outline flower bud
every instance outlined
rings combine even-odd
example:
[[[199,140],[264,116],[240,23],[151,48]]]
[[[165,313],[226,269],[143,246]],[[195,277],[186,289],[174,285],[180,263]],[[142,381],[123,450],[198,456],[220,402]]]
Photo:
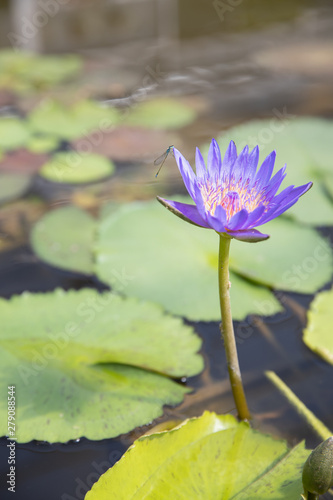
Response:
[[[313,493],[319,495],[326,493],[329,489],[333,487],[333,437],[330,437],[314,449],[306,461],[304,466],[302,479],[305,492]]]

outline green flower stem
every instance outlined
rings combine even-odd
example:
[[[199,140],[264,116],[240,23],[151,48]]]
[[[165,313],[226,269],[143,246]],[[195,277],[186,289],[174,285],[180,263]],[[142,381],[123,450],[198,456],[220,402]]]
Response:
[[[220,235],[219,258],[219,268],[218,272],[220,304],[222,321],[221,322],[221,332],[224,342],[230,381],[233,395],[238,413],[238,417],[242,420],[249,420],[251,417],[247,404],[240,371],[237,351],[234,333],[230,301],[230,297],[229,290],[230,286],[229,277],[229,251],[231,239],[224,236]]]
[[[306,500],[317,500],[319,499],[319,495],[313,493],[307,492]]]

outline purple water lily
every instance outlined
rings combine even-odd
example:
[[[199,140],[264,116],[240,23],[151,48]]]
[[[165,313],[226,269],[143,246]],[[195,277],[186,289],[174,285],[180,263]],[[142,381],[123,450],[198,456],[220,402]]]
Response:
[[[177,149],[173,149],[174,155],[187,190],[196,205],[187,204],[161,198],[156,198],[169,210],[186,221],[201,227],[213,229],[224,236],[250,242],[255,242],[267,239],[270,236],[253,229],[279,216],[297,202],[300,197],[310,189],[312,182],[298,187],[290,186],[276,195],[285,176],[286,165],[272,177],[276,155],[275,150],[267,156],[258,171],[259,148],[255,147],[250,153],[247,145],[238,156],[235,144],[231,140],[222,162],[220,149],[214,138],[211,143],[208,155],[207,168],[199,149],[196,150],[196,175],[188,162]]]

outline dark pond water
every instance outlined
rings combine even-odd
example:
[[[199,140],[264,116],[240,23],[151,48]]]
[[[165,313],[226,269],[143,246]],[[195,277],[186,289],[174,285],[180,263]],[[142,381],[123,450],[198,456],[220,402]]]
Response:
[[[203,118],[182,131],[181,138],[186,152],[232,125],[252,118],[294,114],[310,114],[333,117],[333,4],[329,1],[239,2],[221,17],[212,3],[186,0],[180,3],[177,38],[174,24],[160,21],[155,38],[120,44],[107,51],[116,73],[124,75],[125,98],[135,103],[135,92],[143,88],[144,76],[154,74],[146,89],[147,94],[190,95],[196,106],[205,110]],[[306,348],[302,341],[302,332],[306,319],[306,310],[313,297],[286,293],[278,295],[285,305],[285,312],[269,318],[249,318],[241,324],[237,322],[239,356],[247,395],[256,428],[287,439],[291,446],[304,439],[310,449],[321,441],[263,374],[265,370],[274,370],[327,427],[333,429],[332,368]],[[29,443],[17,446],[17,483],[15,496],[9,494],[2,480],[0,497],[20,500],[79,500],[104,471],[115,463],[134,440],[154,424],[170,418],[183,418],[199,415],[206,409],[222,413],[235,411],[229,388],[225,357],[217,323],[191,323],[202,338],[206,367],[204,373],[185,382],[195,389],[178,408],[166,408],[164,415],[157,422],[119,438],[94,442],[84,439],[66,444]],[[6,298],[27,290],[35,292],[52,290],[57,287],[78,289],[87,286],[102,290],[104,285],[83,276],[59,271],[38,261],[29,248],[28,236],[33,220],[39,217],[25,215],[25,204],[8,218],[13,221],[13,244],[0,254],[0,296]],[[138,170],[136,165],[130,163],[115,180],[117,186],[104,189],[104,199],[138,199],[151,197],[155,194],[181,192],[177,170],[171,167],[159,184],[153,183],[151,171]],[[56,204],[66,203],[73,193],[63,188],[53,193],[37,182],[27,198],[31,203],[41,196],[40,214]],[[0,441],[0,469],[2,478],[8,473],[6,439]],[[106,84],[95,83],[95,96],[119,104],[119,100],[106,92]],[[88,52],[90,58],[105,56],[105,51]],[[326,229],[325,234],[332,236],[332,230]]]

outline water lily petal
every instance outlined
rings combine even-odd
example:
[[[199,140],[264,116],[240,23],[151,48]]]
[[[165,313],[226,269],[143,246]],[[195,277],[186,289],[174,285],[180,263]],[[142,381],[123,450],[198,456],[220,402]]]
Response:
[[[271,236],[270,235],[262,233],[259,231],[255,229],[245,229],[247,230],[233,231],[228,231],[227,234],[238,240],[246,242],[250,242],[250,243],[262,241],[267,239]]]
[[[250,228],[256,225],[258,225],[258,223],[260,219],[264,213],[266,209],[266,208],[263,204],[261,205],[260,205],[254,210],[250,213],[247,221],[246,226]]]
[[[222,170],[223,174],[227,174],[229,178],[229,172],[231,168],[235,162],[237,158],[237,151],[235,143],[232,140],[229,144],[223,159],[222,164]]]
[[[308,184],[294,188],[288,196],[281,203],[276,206],[275,210],[266,214],[264,221],[260,221],[260,225],[261,224],[265,223],[272,219],[277,217],[286,211],[294,205],[298,201],[300,197],[308,191],[312,186],[312,182],[308,183]]]
[[[244,226],[248,219],[249,214],[247,210],[245,209],[240,210],[240,211],[233,215],[229,222],[226,225],[229,231],[230,230],[241,230]]]
[[[253,180],[255,175],[256,170],[258,165],[259,157],[259,149],[257,145],[249,154],[248,157],[248,163],[246,167],[245,166],[244,177],[246,179]]]
[[[210,226],[203,220],[198,211],[196,206],[192,205],[165,199],[160,197],[156,197],[158,201],[171,212],[187,222],[191,223],[198,226],[206,228],[210,228]]]
[[[286,175],[286,165],[278,171],[272,178],[269,183],[265,191],[265,194],[268,199],[274,197]]]
[[[258,186],[258,190],[262,189],[265,185],[266,186],[270,179],[273,172],[276,156],[276,151],[272,151],[265,159],[262,164],[256,175],[255,179],[254,184]]]
[[[248,162],[249,149],[247,145],[244,148],[238,156],[236,160],[230,170],[230,180],[231,178],[237,181],[243,177],[244,172],[247,166]]]
[[[207,163],[207,168],[209,175],[209,176],[213,176],[215,177],[220,174],[222,160],[221,162],[221,155],[219,147],[215,139],[212,139],[211,144],[209,148]]]
[[[225,222],[226,220],[226,215],[225,211],[221,205],[220,205],[216,208],[214,216],[212,214],[208,213],[206,214],[207,220],[207,222],[210,226],[212,228],[216,231],[220,233],[226,232]]]
[[[196,157],[195,161],[196,167],[196,172],[197,180],[204,181],[205,178],[206,180],[207,172],[204,160],[199,149],[197,147],[196,149]]]
[[[183,179],[185,185],[191,197],[193,198],[193,191],[194,185],[196,181],[195,175],[193,170],[189,163],[183,156],[175,147],[173,151],[174,156],[176,160],[178,167]]]
[[[201,192],[199,187],[198,184],[195,184],[193,189],[194,193],[193,199],[197,207],[199,213],[201,217],[205,220],[207,220],[206,214],[207,212],[206,208],[204,204]]]

